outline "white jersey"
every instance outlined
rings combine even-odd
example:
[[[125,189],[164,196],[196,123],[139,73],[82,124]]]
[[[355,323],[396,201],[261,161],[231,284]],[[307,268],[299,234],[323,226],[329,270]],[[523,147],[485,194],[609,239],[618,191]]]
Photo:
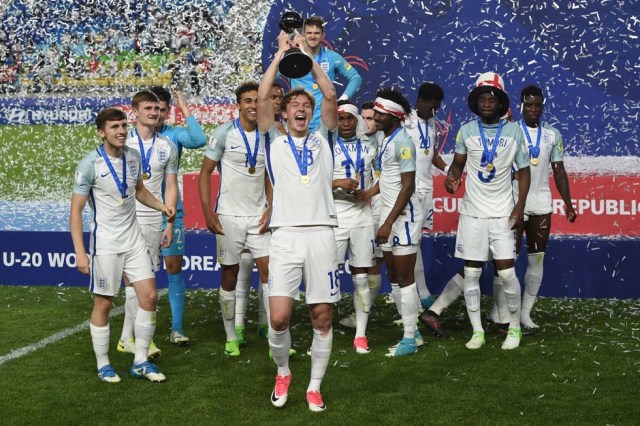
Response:
[[[531,178],[531,183],[526,202],[525,211],[526,215],[540,215],[552,213],[552,198],[549,179],[549,169],[550,163],[563,161],[564,150],[562,137],[558,130],[547,123],[543,123],[541,128],[542,132],[540,136],[540,150],[538,158],[538,164],[530,166]],[[525,138],[529,146],[529,140],[534,147],[537,145],[538,128],[529,128],[521,120],[520,125],[523,130],[528,132],[530,139]],[[516,199],[518,195],[518,186],[514,184],[514,192]],[[529,151],[531,157],[530,148]]]
[[[332,191],[333,165],[333,146],[337,132],[337,128],[330,132],[323,123],[318,129],[305,138],[297,138],[291,137],[296,151],[297,157],[301,159],[303,155],[303,147],[306,141],[308,155],[306,164],[308,181],[302,176],[300,165],[304,168],[304,164],[299,164],[289,143],[288,135],[282,135],[274,126],[269,132],[270,141],[267,145],[267,167],[273,190],[273,203],[270,221],[270,228],[306,226],[337,226],[337,218]]]
[[[495,138],[499,124],[482,124],[488,150],[492,151],[494,143],[498,143],[495,156],[492,162],[493,167],[491,171],[488,170],[479,128],[480,120],[474,120],[463,125],[457,135],[455,153],[467,155],[466,166],[467,174],[465,184],[465,191],[460,210],[460,214],[483,218],[493,218],[509,216],[515,204],[512,193],[511,176],[512,165],[515,161],[519,168],[528,167],[530,163],[524,135],[518,124],[501,119],[502,128],[498,142]]]
[[[215,210],[218,214],[242,217],[251,216],[261,216],[265,211],[267,202],[265,191],[265,138],[258,129],[248,132],[242,128],[238,119],[219,125],[215,130],[205,152],[206,157],[218,163],[220,178],[220,185]],[[255,157],[255,164],[252,165]]]
[[[406,124],[406,128],[413,140],[416,151],[416,192],[433,192],[432,163],[435,151],[436,134],[435,117],[425,120],[416,116],[416,120]]]
[[[416,151],[412,140],[405,128],[401,127],[388,137],[385,137],[381,143],[379,150],[379,161],[381,172],[379,180],[381,197],[382,202],[381,207],[380,223],[384,222],[393,208],[400,192],[402,188],[401,173],[410,172],[415,172],[416,168]],[[422,214],[419,201],[414,191],[409,201],[400,215],[397,220],[409,222],[422,222]]]
[[[93,212],[91,220],[90,245],[90,254],[95,255],[108,255],[124,253],[145,242],[136,219],[135,186],[140,177],[141,161],[138,152],[124,147],[122,158],[108,158],[119,181],[124,183],[122,175],[126,174],[126,185],[124,203],[121,193],[104,157],[99,148],[93,151],[80,161],[76,169],[73,193],[84,196],[88,196],[88,203]],[[123,160],[126,161],[123,169]]]
[[[167,138],[155,132],[153,138],[146,140],[139,139],[137,131],[134,129],[129,132],[126,144],[129,149],[137,151],[140,155],[142,163],[141,173],[144,185],[151,194],[159,200],[163,200],[163,195],[162,186],[165,174],[177,174],[178,170],[178,158],[176,146]],[[143,204],[136,200],[136,205],[137,217],[140,224],[145,224],[162,223],[162,213]],[[140,151],[140,144],[142,142],[143,152]],[[144,168],[148,163],[148,168]]]
[[[377,158],[377,138],[364,135],[361,139],[355,138],[347,140],[338,139],[334,147],[334,163],[333,180],[348,178],[359,180],[359,189],[364,190],[371,187],[373,179],[373,165]],[[340,189],[333,192],[338,219],[338,227],[343,228],[354,228],[374,225],[370,203],[356,202],[353,195]]]

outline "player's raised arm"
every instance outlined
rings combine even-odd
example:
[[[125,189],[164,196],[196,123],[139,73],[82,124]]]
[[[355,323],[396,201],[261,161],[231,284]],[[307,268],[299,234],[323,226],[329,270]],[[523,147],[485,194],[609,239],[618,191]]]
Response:
[[[338,125],[338,116],[337,97],[334,85],[327,75],[316,61],[312,59],[313,66],[311,72],[322,94],[321,117],[323,124],[330,130],[335,129]],[[304,39],[300,34],[296,33],[296,36],[294,40],[294,45],[306,53]]]
[[[285,51],[290,48],[290,40],[288,35],[282,30],[278,36],[278,51],[274,54],[274,58],[267,69],[259,86],[258,92],[257,113],[257,119],[258,127],[261,132],[268,132],[275,122],[272,102],[271,101],[271,89],[276,79],[279,63]]]
[[[174,94],[177,100],[177,104],[181,111],[185,119],[187,125],[187,129],[181,128],[178,134],[178,139],[183,146],[190,149],[199,148],[205,146],[207,142],[206,136],[201,126],[197,120],[192,114],[181,92],[175,89]]]

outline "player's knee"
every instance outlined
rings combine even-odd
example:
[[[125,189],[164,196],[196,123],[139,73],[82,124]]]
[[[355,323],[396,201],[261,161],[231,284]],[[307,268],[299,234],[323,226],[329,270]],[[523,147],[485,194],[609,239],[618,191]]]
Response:
[[[517,280],[516,273],[516,268],[512,267],[510,268],[498,270],[498,274],[504,283],[507,283],[515,279]]]
[[[140,309],[141,308],[148,311],[153,311],[156,309],[157,299],[157,292],[155,288],[147,288],[142,291],[137,292]]]
[[[275,312],[271,311],[270,320],[272,328],[277,331],[283,331],[287,329],[289,325],[289,315],[285,315],[284,313]]]

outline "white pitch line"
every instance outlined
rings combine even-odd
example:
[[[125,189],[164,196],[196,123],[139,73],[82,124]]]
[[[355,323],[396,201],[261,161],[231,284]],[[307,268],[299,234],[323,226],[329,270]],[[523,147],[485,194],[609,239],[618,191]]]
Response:
[[[63,330],[48,337],[36,343],[14,350],[7,354],[0,357],[0,366],[9,361],[16,359],[43,348],[51,344],[56,343],[72,335],[85,330],[89,328],[90,321],[88,320],[74,327]],[[112,318],[121,315],[124,311],[124,306],[121,306],[110,311],[109,318]],[[167,293],[167,289],[163,289],[157,292],[159,297]]]

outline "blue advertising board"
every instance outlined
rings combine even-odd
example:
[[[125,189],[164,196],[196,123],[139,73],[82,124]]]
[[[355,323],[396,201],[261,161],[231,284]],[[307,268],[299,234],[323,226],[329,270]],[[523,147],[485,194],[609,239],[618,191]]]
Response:
[[[551,239],[545,258],[545,275],[539,295],[553,297],[602,298],[640,298],[640,253],[637,249],[637,240],[625,239],[569,238]],[[4,285],[39,285],[88,286],[88,277],[82,275],[75,269],[75,256],[69,232],[60,232],[1,231],[0,236],[0,276]],[[186,232],[187,251],[183,264],[187,289],[205,289],[218,288],[220,281],[220,265],[216,262],[215,237],[207,232]],[[454,236],[424,235],[422,244],[426,277],[430,290],[438,295],[446,283],[462,266],[462,261],[453,257]],[[484,270],[481,285],[484,294],[492,294],[491,267]],[[351,292],[353,288],[348,274],[342,273],[341,278],[341,289],[346,292]],[[516,267],[521,283],[526,265],[526,256],[519,256]],[[158,275],[159,287],[167,287],[166,274],[162,270]],[[383,291],[388,292],[390,288],[383,271]],[[253,286],[257,287],[257,272],[253,273]]]

